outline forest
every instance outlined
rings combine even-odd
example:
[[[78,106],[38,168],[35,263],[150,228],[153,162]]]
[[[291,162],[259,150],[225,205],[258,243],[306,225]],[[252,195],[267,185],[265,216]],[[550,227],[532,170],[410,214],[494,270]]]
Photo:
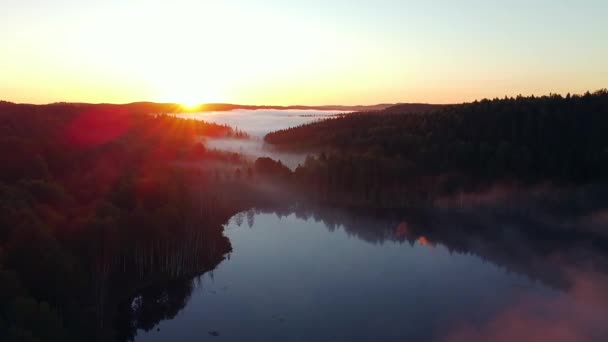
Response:
[[[563,96],[554,94],[540,97],[522,97],[475,101],[471,103],[438,107],[417,112],[402,112],[398,106],[379,111],[354,113],[270,133],[264,138],[267,143],[286,151],[316,151],[318,156],[309,158],[293,173],[293,183],[300,185],[300,189],[316,189],[315,196],[342,202],[397,206],[430,201],[439,195],[478,190],[496,183],[504,183],[528,186],[547,182],[559,185],[578,184],[606,180],[608,173],[608,91],[604,89],[591,93]]]
[[[160,305],[156,300],[140,302],[138,311],[123,303],[148,284],[179,282],[214,268],[230,250],[230,243],[222,234],[222,224],[235,213],[250,205],[247,198],[235,196],[239,185],[234,183],[233,170],[245,164],[241,155],[206,149],[200,138],[226,136],[244,138],[242,134],[226,126],[162,115],[150,115],[145,108],[129,106],[57,104],[44,106],[20,105],[4,102],[0,106],[0,265],[0,341],[125,341],[139,328],[149,326],[151,317],[136,317],[149,314],[148,306]],[[223,169],[198,167],[208,165],[224,165]]]

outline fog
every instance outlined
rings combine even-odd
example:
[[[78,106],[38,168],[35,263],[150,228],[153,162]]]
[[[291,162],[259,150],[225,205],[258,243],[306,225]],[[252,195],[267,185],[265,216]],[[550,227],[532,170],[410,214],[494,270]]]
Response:
[[[181,117],[228,125],[236,129],[242,130],[246,132],[254,138],[261,138],[269,132],[303,124],[337,115],[343,112],[335,111],[303,110],[234,110],[230,111],[205,112],[177,115]]]
[[[241,153],[253,159],[264,156],[280,160],[287,166],[293,169],[305,160],[307,153],[289,153],[278,151],[271,146],[264,143],[263,138],[267,133],[331,117],[343,113],[339,111],[297,110],[232,110],[234,111],[205,112],[177,115],[180,117],[201,120],[220,124],[224,124],[245,132],[252,138],[248,140],[240,139],[206,139],[206,147]]]
[[[270,157],[276,160],[280,160],[283,164],[294,170],[298,164],[302,164],[309,153],[295,153],[280,151],[275,148],[271,145],[264,143],[263,138],[253,137],[250,139],[231,139],[227,138],[221,139],[209,139],[205,140],[206,146],[211,149],[217,149],[240,153],[253,160],[265,156]]]

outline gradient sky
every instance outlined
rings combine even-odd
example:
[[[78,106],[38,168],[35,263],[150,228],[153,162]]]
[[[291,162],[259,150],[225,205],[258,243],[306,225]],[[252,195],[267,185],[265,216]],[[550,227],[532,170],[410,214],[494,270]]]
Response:
[[[366,104],[386,102],[424,102],[445,103],[469,101],[480,98],[522,94],[576,93],[608,87],[608,0],[499,1],[481,0],[410,1],[406,0],[344,1],[316,0],[240,1],[66,0],[0,0],[0,99],[18,102],[45,103],[58,101],[122,103],[143,100],[181,102],[225,102],[255,104]]]

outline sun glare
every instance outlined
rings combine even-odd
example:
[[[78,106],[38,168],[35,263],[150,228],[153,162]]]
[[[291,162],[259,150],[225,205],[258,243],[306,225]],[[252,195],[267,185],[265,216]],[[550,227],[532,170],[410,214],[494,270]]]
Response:
[[[182,101],[180,104],[183,109],[188,110],[193,110],[200,106],[200,103],[195,101]]]
[[[219,102],[222,97],[216,96],[217,92],[215,89],[209,89],[199,84],[190,81],[186,79],[179,79],[177,80],[167,80],[163,82],[159,81],[160,84],[158,94],[157,101],[176,103],[185,111],[198,111],[204,103],[211,102]],[[178,87],[175,85],[181,85]]]

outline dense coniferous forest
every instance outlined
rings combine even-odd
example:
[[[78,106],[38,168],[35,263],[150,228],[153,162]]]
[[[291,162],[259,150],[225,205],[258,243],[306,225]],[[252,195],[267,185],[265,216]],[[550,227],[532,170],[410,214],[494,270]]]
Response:
[[[135,312],[129,306],[119,312],[132,317],[115,325],[120,306],[146,284],[180,281],[214,268],[231,248],[229,242],[222,234],[221,224],[238,211],[250,205],[242,195],[236,200],[232,171],[245,163],[240,155],[206,149],[200,141],[202,137],[240,135],[229,127],[163,115],[150,115],[137,108],[127,106],[58,104],[41,106],[0,103],[0,301],[0,341],[61,341],[126,340],[139,328],[153,326],[152,317],[136,317],[150,314],[147,305],[159,305],[158,301],[143,301]],[[226,172],[205,168],[206,164],[225,165]]]
[[[296,181],[308,189],[316,187],[322,196],[341,197],[347,201],[356,198],[369,203],[396,205],[420,197],[429,198],[439,194],[473,188],[498,182],[514,182],[520,184],[531,184],[545,182],[572,184],[606,180],[608,173],[608,90],[601,90],[582,95],[523,97],[476,101],[468,104],[452,105],[415,113],[401,113],[398,106],[381,111],[356,113],[270,133],[264,138],[267,143],[286,150],[325,151],[314,158],[308,158],[306,162],[295,170]]]

